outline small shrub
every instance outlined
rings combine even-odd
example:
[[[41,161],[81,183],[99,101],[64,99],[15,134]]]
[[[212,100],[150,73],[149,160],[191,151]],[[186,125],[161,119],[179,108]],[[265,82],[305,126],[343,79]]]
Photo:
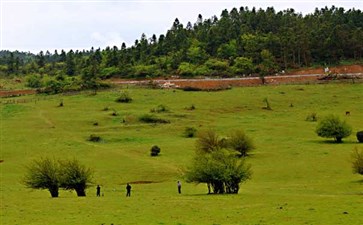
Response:
[[[153,115],[147,114],[140,116],[139,119],[141,122],[150,123],[170,123],[170,121],[168,120],[162,119],[157,117]]]
[[[197,132],[196,128],[192,127],[186,127],[184,132],[184,136],[188,138],[190,138],[195,137]]]
[[[159,154],[161,150],[160,149],[157,145],[153,145],[155,146],[152,146],[151,151],[151,156],[158,156],[158,154]]]
[[[93,124],[94,126],[98,126],[99,125],[98,122],[94,122]]]
[[[161,104],[159,105],[155,108],[150,110],[150,112],[156,113],[160,113],[169,112],[169,108],[166,106]]]
[[[266,106],[262,108],[268,110],[272,110],[272,109],[269,102],[267,96],[263,101],[266,105]]]
[[[363,143],[363,131],[358,131],[356,134],[356,136],[359,142],[362,143]]]
[[[132,102],[133,99],[130,97],[129,93],[124,91],[124,92],[121,93],[120,98],[119,96],[116,100],[116,102],[123,103],[128,103]]]
[[[337,143],[341,143],[343,138],[347,137],[351,134],[352,130],[351,126],[346,123],[345,121],[341,121],[339,117],[332,115],[330,115],[325,118],[321,120],[318,124],[316,129],[316,133],[321,137],[332,138],[334,138]]]
[[[189,107],[184,108],[187,110],[191,110],[191,111],[196,109],[195,105],[193,104]]]
[[[116,110],[113,110],[112,114],[110,115],[114,116],[117,116],[118,114]]]
[[[314,111],[313,113],[309,114],[306,118],[305,120],[311,122],[316,122],[318,119],[317,115]]]
[[[229,138],[227,141],[227,146],[232,149],[238,151],[242,157],[243,157],[247,156],[249,152],[255,148],[253,143],[252,139],[245,134],[243,130],[236,130],[232,132],[231,133]]]
[[[352,163],[353,173],[357,173],[361,175],[363,175],[363,152],[362,150],[358,150],[358,148],[355,148],[352,154]]]
[[[104,107],[102,111],[108,111],[109,109],[109,107]]]
[[[93,134],[91,134],[88,140],[92,142],[100,142],[101,141],[101,137]]]

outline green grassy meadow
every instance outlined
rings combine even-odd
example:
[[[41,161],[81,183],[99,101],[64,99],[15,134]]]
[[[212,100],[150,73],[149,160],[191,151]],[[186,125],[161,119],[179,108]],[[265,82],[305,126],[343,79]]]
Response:
[[[71,224],[75,225],[168,224],[339,224],[363,225],[363,177],[352,173],[350,155],[355,147],[363,148],[354,135],[359,130],[363,130],[363,84],[335,84],[245,87],[216,92],[186,92],[179,90],[160,90],[126,87],[100,92],[96,95],[86,93],[70,96],[23,96],[14,99],[40,99],[29,103],[11,104],[1,104],[1,121],[0,159],[4,160],[0,165],[0,187],[1,197],[0,224],[9,225]],[[206,184],[189,184],[183,181],[183,171],[189,164],[194,154],[196,138],[183,138],[183,132],[186,127],[194,127],[198,130],[214,129],[222,136],[226,136],[230,130],[242,128],[254,141],[256,148],[247,160],[253,171],[252,179],[243,184],[238,195],[208,195]],[[27,189],[21,182],[27,164],[33,160],[45,156],[60,158],[76,158],[94,170],[94,185],[87,190],[87,197],[78,198],[74,192],[60,190],[60,197],[52,199],[48,191]],[[346,120],[353,128],[353,134],[340,144],[334,144],[329,140],[318,137],[315,133],[316,122],[305,121],[306,116],[315,112],[319,118],[329,114],[335,114]],[[155,114],[161,118],[168,119],[171,123],[154,125],[139,122],[137,118],[161,104],[168,106],[171,112]],[[132,103],[115,103],[119,93],[126,89],[133,99]],[[132,185],[132,198],[125,198],[125,183],[137,181],[147,181]],[[161,149],[160,157],[150,157],[150,147],[157,144]],[[91,134],[100,135],[103,141],[97,143],[86,141]],[[96,184],[101,184],[103,197],[96,198]],[[176,180],[182,180],[182,195],[177,194]],[[273,110],[262,110],[266,96]],[[57,107],[62,99],[65,107]],[[112,116],[113,109],[118,112],[118,116]],[[193,104],[196,110],[187,110]],[[350,117],[344,114],[350,110]]]

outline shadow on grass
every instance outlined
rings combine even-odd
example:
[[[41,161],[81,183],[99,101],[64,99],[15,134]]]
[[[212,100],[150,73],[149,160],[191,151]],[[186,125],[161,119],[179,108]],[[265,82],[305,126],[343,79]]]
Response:
[[[339,145],[352,144],[356,144],[359,142],[351,141],[344,141],[343,139],[343,141],[339,143],[333,140],[309,140],[311,141],[307,141],[311,143],[322,144],[326,144]]]
[[[350,182],[352,183],[363,184],[363,179],[361,180],[356,180]]]

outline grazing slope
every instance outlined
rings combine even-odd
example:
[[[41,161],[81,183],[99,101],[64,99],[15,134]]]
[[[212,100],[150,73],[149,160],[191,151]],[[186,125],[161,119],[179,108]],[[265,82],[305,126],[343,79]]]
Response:
[[[339,116],[353,126],[353,133],[363,129],[363,84],[328,84],[324,85],[293,85],[238,88],[217,92],[191,92],[129,88],[128,92],[133,99],[132,103],[123,104],[115,102],[120,93],[116,91],[101,92],[94,96],[86,94],[47,97],[35,102],[1,105],[1,140],[0,164],[1,200],[0,220],[2,224],[76,224],[80,225],[99,224],[348,224],[362,224],[363,182],[360,176],[352,173],[350,155],[358,144],[355,135],[346,138],[342,144],[336,144],[319,137],[314,132],[317,123],[304,121],[308,115],[315,112],[318,118],[333,113]],[[227,135],[231,129],[241,128],[254,139],[256,148],[247,160],[253,171],[252,179],[242,185],[239,195],[208,195],[205,185],[188,184],[183,181],[182,170],[190,163],[194,153],[195,138],[186,138],[182,135],[186,127],[194,127],[198,130],[212,128],[222,135]],[[87,198],[78,198],[74,192],[60,191],[60,198],[52,199],[47,191],[27,190],[21,182],[27,164],[39,156],[49,156],[59,158],[76,158],[95,170],[95,186],[87,190]],[[171,121],[165,124],[152,124],[139,122],[138,118],[161,104],[168,106],[169,112],[155,113],[158,117]],[[150,157],[150,147],[157,144],[161,149],[159,157]],[[129,181],[132,186],[132,198],[126,198],[125,185]],[[87,140],[91,134],[101,136],[101,142],[91,142]],[[177,194],[177,179],[182,181],[182,195]],[[102,197],[96,197],[96,185],[101,184]],[[263,110],[265,97],[273,110]],[[62,99],[65,106],[57,107]],[[20,98],[36,98],[34,95]],[[195,105],[195,110],[190,110],[191,105]],[[346,111],[350,112],[349,116],[344,115]]]

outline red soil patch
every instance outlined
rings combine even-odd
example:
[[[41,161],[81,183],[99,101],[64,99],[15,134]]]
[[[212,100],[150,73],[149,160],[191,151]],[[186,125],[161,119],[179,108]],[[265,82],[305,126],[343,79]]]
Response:
[[[329,70],[334,74],[338,73],[338,74],[357,73],[362,73],[363,71],[363,65],[349,65],[345,66],[341,66],[333,67],[329,67]],[[294,71],[287,73],[287,75],[297,75],[316,74],[324,74],[324,68],[322,67],[320,68],[302,69]]]
[[[36,92],[36,90],[0,90],[0,97],[1,97],[18,96],[31,94],[35,94]]]
[[[154,82],[160,85],[167,83],[171,83],[173,86],[181,88],[190,87],[202,89],[207,90],[212,90],[225,89],[229,87],[248,86],[252,86],[261,85],[262,81],[257,77],[245,77],[247,78],[215,79],[171,79],[167,80],[161,79],[155,79]],[[316,82],[320,78],[325,75],[323,66],[320,68],[302,69],[290,72],[281,76],[267,76],[265,79],[266,84],[276,84],[297,83],[301,83]],[[360,73],[359,77],[363,77],[363,65],[351,65],[345,66],[329,67],[331,74],[356,74]],[[22,95],[35,94],[37,90],[0,90],[0,97],[18,96]],[[151,80],[131,80],[111,79],[110,82],[116,84],[147,84]]]
[[[184,88],[188,87],[201,89],[206,90],[214,90],[225,89],[230,87],[247,86],[254,86],[262,84],[262,80],[257,77],[247,77],[243,78],[217,79],[167,79],[169,80],[161,79],[154,79],[153,82],[165,87],[166,85],[172,88]],[[315,68],[300,70],[293,71],[287,74],[279,76],[269,76],[265,77],[265,84],[280,84],[299,83],[303,83],[318,82],[321,77],[325,76],[324,71],[324,67],[320,68]],[[330,74],[353,74],[362,73],[358,76],[363,77],[363,65],[353,65],[347,66],[330,67]],[[111,82],[115,84],[138,84],[147,85],[151,80],[141,80],[137,81],[133,80],[124,80],[112,79]]]

